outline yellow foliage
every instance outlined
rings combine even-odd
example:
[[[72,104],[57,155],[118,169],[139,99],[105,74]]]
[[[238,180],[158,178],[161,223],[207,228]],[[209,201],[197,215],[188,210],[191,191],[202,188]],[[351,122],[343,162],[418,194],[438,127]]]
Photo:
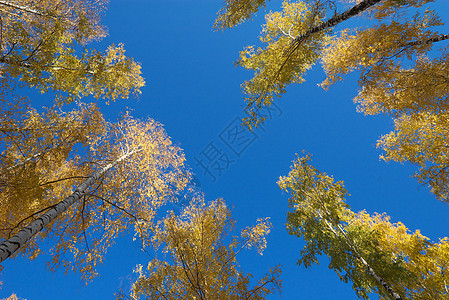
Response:
[[[51,252],[53,258],[49,265],[52,270],[59,266],[81,272],[83,279],[88,280],[96,275],[95,266],[102,262],[103,256],[118,234],[134,227],[138,236],[144,241],[152,225],[152,219],[159,207],[174,198],[174,194],[186,185],[188,174],[184,168],[184,156],[180,149],[172,144],[161,125],[152,120],[141,122],[125,116],[123,120],[115,124],[107,123],[94,105],[81,105],[67,114],[52,108],[42,115],[29,108],[26,114],[15,120],[10,118],[0,119],[0,141],[4,150],[0,159],[1,197],[0,221],[3,225],[0,231],[0,238],[7,239],[44,212],[73,193],[74,189],[90,176],[110,163],[128,157],[106,173],[83,193],[82,199],[72,206],[18,251],[33,259],[40,253],[39,242],[47,237],[57,241]]]
[[[418,164],[421,168],[416,175],[421,183],[429,184],[438,198],[446,201],[448,196],[448,167],[446,134],[447,130],[446,116],[449,106],[448,86],[449,54],[445,49],[434,58],[427,57],[436,42],[448,39],[449,35],[442,35],[435,29],[443,23],[433,10],[421,8],[431,0],[410,0],[360,1],[350,0],[355,4],[366,4],[365,9],[357,10],[355,6],[341,13],[337,13],[335,3],[327,1],[283,1],[282,12],[269,12],[260,39],[265,48],[248,47],[240,53],[240,59],[237,64],[255,72],[254,77],[241,85],[247,101],[245,123],[251,130],[265,120],[259,112],[264,106],[268,106],[285,92],[289,84],[303,82],[305,73],[317,60],[321,59],[326,76],[321,85],[325,89],[355,70],[360,73],[360,90],[354,100],[358,105],[358,110],[368,115],[386,113],[396,118],[396,130],[378,142],[388,152],[385,156],[387,160],[408,161]],[[344,15],[352,17],[356,15],[372,17],[368,26],[352,29],[342,29],[333,34],[329,32],[348,18]],[[425,128],[434,128],[426,119],[430,117],[439,119],[439,132],[431,133]],[[246,1],[256,9],[255,1]],[[230,7],[238,2],[228,1]],[[332,12],[333,16],[321,21]],[[356,14],[349,14],[354,9]]]
[[[99,39],[105,36],[105,30],[100,24],[100,16],[104,10],[104,1],[60,0],[53,1],[49,0],[37,1],[21,0],[19,1],[0,1],[0,11],[2,15],[2,35],[0,67],[2,73],[19,79],[28,86],[36,87],[43,93],[50,91],[55,92],[59,103],[68,102],[79,99],[84,96],[92,95],[97,98],[103,98],[108,101],[120,98],[128,98],[130,94],[138,95],[144,83],[141,73],[140,65],[124,55],[123,45],[109,47],[105,54],[92,50],[84,49],[80,56],[76,55],[75,44],[77,43],[83,47],[92,40]]]
[[[10,297],[2,299],[3,300],[17,300],[21,299],[25,300],[27,299],[19,298],[18,298],[16,294],[13,293]]]
[[[449,38],[436,33],[433,28],[443,24],[433,11],[427,10],[423,13],[417,13],[411,20],[403,22],[400,18],[365,29],[352,31],[344,30],[329,40],[322,54],[322,59],[327,78],[321,85],[326,88],[353,71],[361,71],[360,83],[361,89],[354,100],[358,105],[358,109],[366,114],[386,113],[395,117],[395,130],[381,138],[377,144],[387,152],[380,158],[402,162],[409,161],[421,167],[416,176],[420,182],[428,184],[439,199],[448,201],[448,184],[447,131],[448,133],[447,113],[449,106],[449,97],[447,85],[449,66],[449,55],[445,49],[437,58],[430,59],[426,56],[435,42]],[[398,9],[393,6],[386,10],[387,0],[379,9],[379,22]],[[429,1],[407,1],[409,6],[418,7]]]
[[[285,0],[282,5],[283,11],[266,14],[266,23],[263,28],[260,40],[266,47],[255,49],[253,45],[240,52],[240,59],[236,64],[255,71],[254,77],[242,85],[243,92],[247,95],[245,99],[247,103],[246,111],[250,117],[243,119],[248,127],[255,127],[264,120],[256,113],[264,106],[270,106],[274,99],[285,92],[285,88],[289,83],[302,83],[305,71],[311,67],[317,59],[323,38],[323,33],[318,33],[303,43],[294,51],[286,55],[294,38],[304,32],[310,27],[319,23],[322,17],[321,8],[311,7],[300,1],[293,3]]]
[[[303,238],[306,244],[301,251],[301,256],[298,262],[306,267],[318,262],[319,255],[326,254],[330,259],[329,268],[335,270],[341,279],[346,282],[351,281],[354,289],[359,297],[367,299],[369,294],[375,292],[382,299],[391,299],[391,295],[375,277],[374,273],[404,299],[446,299],[449,295],[446,279],[449,262],[449,241],[446,237],[433,244],[418,231],[412,232],[401,222],[391,224],[389,216],[382,214],[370,215],[364,211],[357,213],[352,212],[344,198],[347,193],[343,186],[343,182],[334,182],[333,178],[319,171],[309,164],[310,158],[306,156],[295,161],[289,176],[280,178],[279,187],[291,193],[289,201],[290,211],[287,217],[287,228],[290,234]]]
[[[328,78],[321,85],[326,88],[338,80],[342,80],[343,76],[355,70],[362,71],[360,82],[361,89],[355,101],[359,103],[359,109],[367,114],[375,114],[381,112],[393,113],[410,108],[411,104],[410,98],[421,98],[413,92],[423,93],[422,81],[434,82],[428,77],[438,78],[437,65],[445,60],[445,56],[432,63],[425,59],[424,55],[431,49],[433,43],[426,43],[410,46],[413,42],[426,40],[436,37],[437,33],[428,29],[430,27],[441,25],[441,22],[431,10],[421,16],[416,14],[413,20],[402,23],[393,20],[390,24],[380,24],[367,29],[354,31],[344,30],[336,36],[329,40],[322,54],[323,67]],[[414,69],[409,70],[401,68],[401,64],[405,63],[404,60],[412,59],[417,56],[419,58]],[[423,74],[419,72],[430,66],[434,67]],[[419,102],[414,107],[427,108]],[[422,101],[436,101],[433,99],[423,99]],[[414,91],[410,90],[411,85],[416,87]],[[444,71],[444,65],[438,71]],[[418,76],[422,76],[419,81]],[[429,85],[429,90],[433,89]]]
[[[233,27],[245,21],[251,17],[251,15],[258,11],[261,7],[265,7],[265,0],[226,0],[222,9],[218,13],[218,15],[214,25],[214,29],[224,29]]]
[[[447,290],[449,287],[446,281],[447,266],[449,263],[449,241],[446,237],[435,243],[431,243],[428,238],[422,235],[419,230],[412,233],[400,222],[391,224],[389,216],[376,214],[371,216],[362,210],[348,225],[349,227],[353,226],[359,228],[365,227],[375,233],[377,237],[376,241],[378,249],[383,252],[392,254],[392,260],[402,265],[406,273],[408,273],[406,280],[393,284],[396,290],[406,297],[403,299],[444,299],[449,296]],[[381,299],[389,299],[389,297],[384,297]]]
[[[433,113],[429,111],[423,111],[423,112],[411,115],[403,115],[395,120],[395,130],[392,132],[382,137],[378,144],[386,153],[381,158],[387,161],[392,160],[401,162],[408,161],[418,165],[421,169],[415,175],[421,183],[428,184],[439,199],[449,202],[449,112]]]
[[[170,257],[165,261],[161,261],[156,258],[149,262],[146,272],[141,265],[134,270],[140,275],[133,286],[131,295],[132,299],[255,299],[263,299],[280,287],[280,271],[279,267],[270,270],[254,287],[250,287],[251,274],[244,274],[239,270],[236,256],[243,248],[256,244],[265,246],[265,235],[269,233],[270,223],[265,220],[259,220],[259,224],[242,232],[243,240],[239,241],[237,237],[233,237],[231,244],[225,244],[224,237],[232,229],[234,222],[230,217],[230,211],[222,200],[214,201],[206,206],[202,199],[194,199],[181,215],[176,217],[173,213],[158,223],[152,240],[155,246],[163,246],[163,251]]]

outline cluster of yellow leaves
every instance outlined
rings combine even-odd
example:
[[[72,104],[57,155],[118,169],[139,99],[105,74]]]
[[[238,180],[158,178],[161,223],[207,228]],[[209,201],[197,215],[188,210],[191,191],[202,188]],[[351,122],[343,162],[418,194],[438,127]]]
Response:
[[[387,73],[377,74],[375,80],[369,78],[363,87],[356,99],[360,104],[360,108],[367,114],[373,114],[381,112],[386,112],[396,116],[407,114],[409,115],[422,112],[435,113],[439,113],[447,110],[449,106],[448,103],[447,72],[449,65],[448,59],[449,57],[446,52],[442,57],[432,60],[425,57],[418,58],[413,68],[407,69],[403,69],[398,66],[392,67]]]
[[[401,223],[391,223],[388,216],[376,214],[370,215],[363,211],[357,214],[351,211],[344,198],[347,194],[342,182],[334,182],[333,178],[319,171],[309,164],[310,158],[306,156],[295,161],[289,176],[280,178],[279,186],[290,193],[289,205],[292,210],[288,213],[287,226],[289,233],[304,238],[306,245],[301,251],[301,256],[298,262],[307,267],[318,262],[318,255],[325,254],[330,258],[329,268],[335,270],[344,282],[352,281],[354,289],[359,297],[366,299],[371,292],[377,292],[381,299],[390,299],[390,295],[369,272],[362,259],[395,291],[405,299],[442,299],[448,296],[448,286],[445,280],[449,258],[449,240],[445,238],[436,243],[432,243],[418,231],[412,233]]]
[[[267,245],[265,237],[270,231],[271,225],[272,224],[268,221],[269,217],[264,219],[258,219],[256,225],[252,227],[249,227],[243,230],[241,234],[242,238],[247,239],[246,246],[250,248],[254,246],[256,247],[260,255],[262,255],[264,250],[265,250]]]
[[[368,13],[378,20],[382,20],[390,17],[397,18],[400,14],[399,10],[406,8],[418,8],[429,2],[433,2],[435,0],[384,0],[374,7],[369,10]],[[357,2],[361,2],[359,1],[357,0]]]
[[[261,107],[270,105],[274,99],[285,92],[285,88],[288,84],[304,82],[303,76],[306,70],[310,68],[318,58],[324,34],[318,33],[299,46],[295,51],[288,53],[292,42],[294,38],[320,22],[323,15],[320,7],[311,7],[301,1],[294,3],[285,0],[282,5],[283,11],[269,13],[266,17],[266,23],[263,27],[260,40],[266,47],[255,49],[253,45],[240,52],[240,59],[236,64],[255,71],[254,77],[249,81],[243,82],[242,89],[247,96],[245,99],[247,103],[246,111],[249,115],[244,122],[251,128],[264,120],[258,113]]]
[[[53,194],[58,202],[57,197],[66,193],[66,189],[61,185],[63,181],[79,178],[87,171],[77,164],[80,158],[72,153],[77,145],[79,149],[93,146],[96,142],[96,137],[104,132],[104,120],[94,105],[85,105],[64,114],[55,109],[50,109],[41,114],[28,107],[23,111],[14,111],[17,107],[24,104],[19,102],[11,108],[13,104],[9,98],[0,100],[0,110],[5,113],[0,119],[0,140],[2,151],[0,163],[0,179],[1,206],[0,217],[3,228],[1,234],[2,238],[14,233],[12,229],[16,224],[40,210],[53,204],[46,199],[49,194]]]
[[[23,298],[18,298],[16,294],[13,293],[10,297],[3,299],[1,300],[18,300],[22,299],[23,300],[27,300]]]
[[[392,254],[392,260],[401,265],[404,270],[404,275],[392,278],[394,288],[406,299],[443,299],[449,295],[448,290],[449,286],[446,281],[447,275],[447,267],[449,264],[449,241],[446,237],[435,243],[431,243],[428,238],[422,235],[418,230],[412,233],[405,225],[400,222],[396,223],[391,223],[389,217],[384,214],[375,214],[371,216],[367,213],[363,211],[356,215],[356,217],[348,223],[348,227],[354,230],[359,230],[365,228],[373,233],[376,237],[376,246],[380,251]],[[388,296],[381,299],[390,299]]]
[[[449,195],[449,112],[445,111],[437,114],[425,111],[420,113],[411,115],[405,115],[395,120],[395,130],[387,135],[384,135],[377,145],[385,150],[385,154],[381,158],[387,161],[392,160],[401,162],[408,161],[418,165],[421,169],[415,175],[421,183],[429,184],[436,196],[443,201],[448,201]]]
[[[35,1],[22,0],[18,1],[0,1],[0,11],[2,15],[2,39],[0,55],[1,72],[20,79],[26,85],[39,88],[41,92],[54,91],[59,102],[68,102],[90,95],[108,100],[114,100],[118,98],[126,98],[132,93],[136,95],[140,93],[140,88],[145,84],[141,74],[140,65],[124,55],[123,45],[109,47],[105,54],[96,51],[84,50],[80,57],[76,56],[75,43],[80,44],[84,47],[87,42],[105,36],[105,31],[99,23],[101,13],[105,7],[103,1],[63,0],[51,1]]]
[[[394,20],[389,24],[381,24],[362,30],[344,30],[337,35],[328,40],[322,54],[323,67],[328,78],[321,85],[326,88],[338,80],[342,80],[343,76],[355,70],[361,71],[362,75],[360,80],[361,90],[359,95],[355,100],[361,104],[360,109],[367,114],[373,114],[381,112],[390,111],[390,106],[398,99],[382,100],[383,95],[395,90],[395,84],[402,79],[397,77],[408,77],[407,70],[401,70],[401,64],[407,59],[412,59],[418,55],[422,65],[424,61],[423,55],[431,49],[432,43],[414,45],[410,44],[417,41],[424,41],[437,36],[436,32],[429,30],[429,27],[437,26],[442,24],[433,11],[427,11],[422,15],[416,14],[412,20],[402,23]],[[410,88],[410,85],[404,85],[403,89]],[[402,104],[397,102],[396,107]]]
[[[102,167],[107,163],[115,161],[126,155],[132,154],[103,176],[101,180],[84,193],[83,201],[74,204],[64,215],[56,220],[48,236],[58,238],[58,243],[53,250],[52,268],[57,267],[62,264],[67,268],[81,271],[83,279],[90,279],[96,275],[95,266],[101,263],[104,255],[115,239],[120,233],[134,227],[137,236],[141,238],[143,248],[149,241],[154,217],[158,208],[174,198],[176,193],[186,185],[188,176],[184,168],[184,156],[180,149],[172,144],[161,125],[151,120],[145,122],[137,121],[128,116],[116,125],[112,125],[95,150],[90,155],[92,159],[91,165],[92,171]],[[67,252],[72,252],[74,258],[66,260],[63,255]]]
[[[155,258],[147,266],[148,273],[144,271],[142,266],[138,266],[136,270],[139,276],[132,288],[131,299],[196,299],[263,299],[280,287],[279,277],[280,273],[279,267],[270,270],[254,287],[250,289],[250,282],[251,274],[244,274],[239,271],[236,256],[244,247],[255,244],[265,245],[265,237],[271,226],[266,220],[259,220],[259,224],[253,227],[245,229],[242,233],[242,242],[235,236],[230,244],[226,245],[223,238],[234,227],[234,222],[230,217],[230,211],[222,200],[214,201],[206,206],[201,197],[193,200],[180,216],[171,215],[160,221],[154,231],[153,242],[156,247],[163,246],[164,252],[170,257],[163,262]]]
[[[250,18],[252,14],[256,13],[261,7],[265,7],[266,0],[226,0],[222,9],[218,13],[218,15],[214,25],[214,29],[222,29],[231,28],[245,21]]]
[[[79,164],[80,156],[74,153],[76,149],[88,148],[95,145],[97,135],[104,132],[104,120],[94,105],[86,105],[65,114],[54,109],[49,109],[44,113],[40,114],[28,107],[15,116],[7,114],[0,121],[0,138],[2,150],[0,165],[0,174],[1,182],[0,186],[1,202],[0,218],[2,225],[0,232],[0,238],[6,239],[12,235],[38,215],[41,211],[62,200],[66,196],[74,182],[86,178],[88,171],[85,166]],[[38,249],[34,242],[30,242],[28,246],[21,250],[33,258],[39,253]],[[4,113],[5,107],[0,107]],[[4,98],[2,103],[7,103]]]
[[[141,66],[131,58],[125,56],[125,51],[122,44],[115,46],[109,46],[105,54],[103,54],[95,50],[90,51],[86,50],[79,59],[75,56],[72,50],[68,49],[66,54],[59,56],[47,71],[52,80],[50,84],[38,82],[42,92],[50,90],[57,92],[57,101],[60,103],[82,98],[91,95],[97,99],[102,98],[112,101],[119,98],[126,99],[132,94],[137,97],[140,93],[140,88],[144,86],[145,82],[141,76]],[[24,70],[23,79],[28,80],[30,74],[35,77],[34,73]],[[58,91],[63,91],[68,94],[71,98],[66,98],[66,94],[58,93]]]
[[[27,31],[29,35],[21,36],[33,39],[38,37],[40,31],[44,25],[52,29],[64,30],[64,35],[60,37],[67,41],[74,39],[78,42],[83,44],[93,40],[97,40],[103,38],[106,34],[106,30],[100,23],[100,18],[105,8],[106,1],[101,0],[97,1],[87,0],[78,1],[64,0],[44,0],[38,1],[26,0],[6,1],[2,0],[0,3],[0,8],[3,14],[2,18],[4,29],[13,30],[17,33],[23,33]],[[39,42],[39,39],[34,39],[33,42]]]

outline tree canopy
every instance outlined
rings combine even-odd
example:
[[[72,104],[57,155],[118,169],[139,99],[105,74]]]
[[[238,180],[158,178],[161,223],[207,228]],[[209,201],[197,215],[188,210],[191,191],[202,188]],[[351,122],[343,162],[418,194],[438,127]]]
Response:
[[[182,24],[167,10],[161,20],[149,13],[152,32],[127,32],[143,50],[144,38],[151,42],[154,34],[166,38],[142,57],[162,68],[149,71],[158,83],[165,78],[164,94],[145,112],[143,103],[133,104],[137,112],[114,101],[140,95],[144,83],[140,64],[126,55],[124,43],[94,44],[107,36],[107,29],[101,22],[107,3],[102,0],[0,0],[0,263],[11,259],[46,259],[48,269],[71,271],[86,284],[107,272],[101,266],[116,241],[141,250],[147,255],[129,276],[130,286],[118,288],[117,299],[269,299],[282,291],[281,279],[298,289],[297,294],[308,288],[302,275],[312,271],[296,267],[297,275],[282,277],[279,262],[292,248],[299,257],[297,264],[308,269],[324,260],[342,282],[349,284],[360,299],[447,299],[448,293],[449,239],[425,230],[428,237],[415,229],[421,212],[416,212],[415,225],[406,217],[404,208],[399,222],[387,204],[379,214],[363,197],[370,198],[369,192],[350,199],[344,183],[313,167],[309,154],[296,159],[288,175],[279,178],[278,187],[290,197],[287,202],[268,195],[269,186],[261,173],[272,174],[271,164],[281,168],[289,146],[302,142],[294,132],[317,135],[311,127],[321,125],[324,114],[315,116],[311,123],[282,127],[276,134],[290,143],[265,144],[260,150],[271,154],[262,159],[253,152],[244,153],[266,130],[265,124],[291,85],[303,83],[314,66],[321,64],[324,79],[316,82],[323,94],[345,79],[359,78],[353,101],[357,111],[365,115],[383,115],[391,121],[391,132],[383,134],[377,142],[381,160],[414,164],[419,184],[428,186],[430,197],[449,203],[449,128],[447,74],[448,69],[447,34],[438,8],[430,9],[432,0],[284,0],[277,11],[267,11],[257,45],[243,47],[235,64],[253,75],[241,85],[245,103],[244,118],[236,117],[193,158],[197,165],[187,159],[193,149],[187,143],[185,156],[178,137],[202,137],[200,110],[184,91],[193,80],[198,81],[196,93],[214,88],[213,98],[221,99],[222,80],[202,82],[200,69],[206,66],[219,78],[220,69],[209,65],[207,50],[196,48],[196,60],[185,71],[180,67],[193,51],[185,45],[189,42],[205,47],[188,29],[195,20],[189,15]],[[220,177],[231,164],[242,158],[254,162],[249,171],[237,170],[220,193],[235,192],[229,202],[240,209],[239,217],[256,221],[255,225],[243,228],[231,216],[231,210],[222,198],[211,201],[191,179],[201,165],[205,174],[213,169]],[[242,24],[275,3],[263,0],[225,0],[212,26],[215,31],[225,31]],[[270,251],[271,241],[282,250],[260,265],[243,250],[254,248],[261,255]],[[36,91],[51,100],[49,108],[31,97]],[[221,106],[213,116],[204,104],[201,108],[214,120],[226,115]],[[121,248],[120,258],[114,267],[123,266],[130,248]],[[168,117],[160,112],[164,104],[181,114]],[[350,156],[359,141],[354,139],[342,150]],[[389,177],[377,179],[381,186],[387,180],[398,180],[390,186],[400,188],[400,179]],[[271,210],[274,206],[286,216],[286,225]],[[338,135],[337,131],[317,137],[331,144],[333,134]],[[20,299],[21,291],[8,290],[9,299]],[[199,120],[193,130],[185,125],[188,118]],[[403,194],[389,196],[400,203],[422,199],[399,199]],[[330,153],[325,153],[328,163],[341,162]],[[250,219],[259,214],[262,208],[273,216]],[[160,121],[168,123],[174,139],[168,135]],[[179,36],[168,34],[173,26]],[[215,188],[205,187],[215,197]],[[333,111],[330,118],[338,117],[339,111]],[[344,162],[349,170],[357,165]],[[175,75],[186,72],[181,80]]]
[[[5,227],[1,230],[3,239],[9,239],[21,229],[31,220],[38,219],[43,212],[52,210],[59,203],[73,193],[74,189],[96,172],[101,171],[98,177],[81,191],[81,199],[68,208],[63,214],[52,222],[51,227],[45,227],[39,235],[18,250],[32,258],[40,253],[39,241],[48,237],[58,241],[52,251],[52,268],[61,265],[81,271],[84,278],[89,279],[96,274],[94,266],[102,261],[102,257],[117,235],[132,226],[140,238],[146,237],[156,210],[168,201],[185,186],[188,176],[184,168],[184,156],[178,147],[173,146],[161,126],[152,120],[141,122],[127,116],[117,124],[106,123],[94,106],[90,105],[66,116],[61,116],[53,110],[42,116],[33,111],[29,111],[30,118],[25,120],[26,126],[13,128],[25,130],[27,139],[12,142],[4,153],[4,182],[2,190],[2,222]],[[65,259],[63,254],[68,252],[73,254],[73,259]],[[84,120],[77,120],[80,113],[85,113]],[[26,149],[38,145],[43,148]]]
[[[241,238],[235,236],[228,242],[230,238],[225,236],[232,230],[234,222],[230,217],[230,211],[221,198],[206,205],[203,199],[197,197],[178,217],[173,213],[158,223],[152,241],[155,247],[163,247],[164,256],[169,256],[162,261],[156,258],[149,262],[146,273],[141,265],[135,270],[139,277],[132,287],[131,299],[261,299],[281,288],[279,277],[281,272],[279,266],[272,269],[251,288],[250,280],[254,276],[240,272],[236,255],[246,247],[256,247],[261,255],[266,246],[265,236],[270,232],[271,223],[266,219],[259,219],[255,226],[245,228],[241,233]]]
[[[22,85],[37,87],[42,93],[54,92],[58,103],[69,102],[88,96],[92,96],[110,101],[119,98],[127,98],[131,94],[139,94],[144,81],[141,76],[140,65],[131,58],[125,56],[125,51],[122,44],[109,46],[105,53],[85,47],[90,41],[100,39],[106,35],[106,29],[100,23],[100,18],[105,6],[104,1],[84,0],[31,1],[27,0],[19,1],[0,1],[2,33],[0,62],[1,68],[1,73],[20,79]]]
[[[359,297],[367,300],[372,292],[378,293],[380,299],[439,299],[443,299],[448,296],[448,286],[445,279],[449,260],[449,240],[445,237],[434,243],[418,231],[412,232],[401,222],[392,224],[387,214],[369,214],[365,211],[354,213],[344,199],[348,194],[342,181],[335,182],[332,177],[315,169],[309,162],[311,158],[307,155],[296,160],[289,175],[281,178],[278,183],[281,189],[288,191],[290,195],[289,204],[290,210],[287,216],[287,228],[290,234],[303,238],[306,244],[300,253],[298,264],[308,267],[318,262],[319,256],[323,254],[330,258],[329,268],[334,270],[343,282],[352,282],[353,288]]]
[[[153,120],[139,121],[126,114],[118,123],[107,122],[95,104],[84,104],[79,101],[88,96],[103,98],[107,101],[129,97],[130,93],[138,94],[144,82],[141,76],[140,65],[124,55],[123,45],[109,47],[105,54],[85,46],[90,42],[104,37],[107,31],[99,22],[105,5],[102,1],[63,0],[59,1],[0,1],[1,19],[1,118],[0,139],[1,213],[1,261],[18,251],[33,259],[40,253],[42,240],[50,238],[58,242],[51,249],[52,259],[49,265],[51,270],[60,266],[80,272],[83,279],[90,280],[97,274],[95,268],[119,233],[133,226],[144,244],[155,211],[185,187],[189,175],[184,166],[184,156],[181,150],[173,145],[160,124]],[[55,98],[55,105],[41,112],[31,107],[30,101],[16,94],[24,87],[37,87],[39,91]],[[63,104],[75,101],[74,109],[67,111]],[[71,203],[60,208],[65,199],[70,199]],[[144,214],[146,222],[141,222]]]
[[[326,89],[352,72],[358,71],[360,88],[354,102],[358,104],[358,110],[368,115],[384,113],[392,116],[395,121],[395,130],[379,139],[378,146],[385,150],[385,155],[380,157],[386,160],[409,161],[420,166],[416,176],[420,182],[429,185],[437,198],[443,201],[448,201],[448,167],[446,140],[448,91],[446,82],[447,66],[447,48],[434,51],[438,43],[449,38],[448,34],[440,33],[437,27],[444,24],[436,12],[424,7],[431,0],[396,1],[377,1],[369,0],[359,1],[352,7],[342,12],[338,12],[335,1],[284,1],[280,12],[267,13],[260,38],[263,47],[250,46],[241,51],[237,65],[254,71],[254,77],[242,85],[248,117],[244,119],[246,126],[253,130],[265,119],[257,112],[270,105],[285,92],[288,85],[303,82],[306,71],[320,61],[326,74],[321,86]],[[239,5],[240,1],[228,1],[217,19],[220,29],[235,26],[263,6],[263,2],[244,1],[248,5]],[[363,27],[336,29],[337,25],[354,16],[365,18],[368,24]],[[430,149],[425,145],[433,145]]]

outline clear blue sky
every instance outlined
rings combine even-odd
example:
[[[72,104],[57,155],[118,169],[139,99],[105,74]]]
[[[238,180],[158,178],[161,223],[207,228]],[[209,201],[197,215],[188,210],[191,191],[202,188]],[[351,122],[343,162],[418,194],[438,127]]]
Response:
[[[247,251],[241,254],[240,263],[243,270],[254,274],[257,279],[271,266],[282,264],[283,299],[357,299],[350,285],[341,282],[336,274],[327,269],[327,258],[323,257],[320,265],[305,269],[296,265],[303,240],[288,235],[285,228],[288,195],[280,191],[276,183],[278,177],[287,174],[296,154],[304,149],[313,155],[313,164],[319,169],[333,175],[338,180],[344,180],[351,196],[347,200],[355,211],[365,209],[369,212],[387,212],[394,222],[400,221],[413,230],[419,229],[434,241],[448,235],[449,205],[437,201],[425,186],[420,186],[412,176],[415,168],[407,164],[386,163],[378,159],[380,152],[375,146],[378,138],[392,129],[392,121],[386,116],[364,116],[356,112],[352,99],[357,89],[357,76],[349,76],[345,82],[335,85],[327,93],[317,86],[325,77],[318,64],[308,74],[306,83],[290,87],[287,94],[278,103],[279,109],[256,135],[250,135],[232,150],[226,143],[227,131],[235,125],[234,120],[242,115],[243,103],[239,85],[252,74],[232,65],[245,45],[255,44],[264,17],[262,12],[251,22],[225,32],[213,32],[211,27],[222,1],[200,0],[140,0],[117,0],[111,2],[103,22],[109,29],[109,38],[91,46],[103,51],[107,44],[124,43],[128,55],[141,62],[147,83],[139,100],[119,101],[103,108],[103,112],[112,120],[128,108],[133,109],[132,116],[140,118],[150,117],[162,123],[174,142],[184,149],[189,164],[194,171],[208,201],[222,196],[233,209],[238,228],[253,224],[260,217],[270,217],[274,228],[268,239],[268,247],[263,256],[259,256],[256,251]],[[13,292],[29,300],[52,299],[109,299],[120,287],[127,289],[133,277],[132,271],[137,263],[145,265],[150,258],[139,251],[139,246],[127,236],[110,249],[103,266],[98,269],[102,275],[86,287],[76,275],[60,270],[54,274],[45,270],[45,263],[50,257],[42,256],[34,261],[18,259],[5,262],[0,278],[4,283],[0,298],[9,296]],[[215,147],[231,161],[219,175],[215,169],[215,182],[196,162],[211,145]],[[449,2],[437,0],[442,20],[447,19]],[[269,8],[278,9],[281,1],[272,1]],[[279,294],[269,299],[282,299]]]

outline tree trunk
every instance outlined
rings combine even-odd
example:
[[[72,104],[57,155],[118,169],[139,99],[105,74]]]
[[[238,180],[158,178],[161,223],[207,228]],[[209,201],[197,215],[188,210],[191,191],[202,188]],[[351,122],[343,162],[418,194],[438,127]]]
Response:
[[[360,262],[366,267],[368,272],[377,282],[383,286],[392,297],[396,300],[402,300],[401,296],[395,292],[391,286],[381,277],[375,273],[375,271],[366,261],[360,254],[357,248],[351,240],[349,239],[341,225],[337,225],[340,231],[343,235],[348,245],[352,250],[357,257]]]
[[[376,274],[375,270],[372,268],[360,254],[357,248],[351,240],[349,239],[344,230],[339,224],[338,229],[342,234],[347,244],[352,251],[360,262],[366,267],[368,272],[378,283],[382,285],[391,296],[396,300],[402,300],[401,296],[394,291],[393,289],[383,278]],[[317,211],[319,218],[321,218],[335,235],[338,236],[338,234],[332,225],[328,222],[326,218],[323,217],[319,210]],[[327,211],[324,205],[325,210]]]
[[[286,64],[289,60],[292,55],[297,51],[300,46],[307,38],[316,33],[334,26],[362,12],[372,6],[382,1],[383,0],[364,0],[358,4],[340,14],[339,14],[316,26],[310,29],[303,34],[293,39],[289,47],[285,50],[284,55],[285,59],[273,77],[272,82],[269,83],[270,86],[280,76],[281,72]],[[267,92],[266,91],[258,97],[258,102],[265,96]]]
[[[295,38],[292,43],[292,46],[296,48],[300,44],[307,38],[313,34],[334,26],[358,14],[372,6],[382,1],[383,0],[365,0],[342,13],[333,17],[325,22],[321,23],[321,24],[310,29],[305,33]]]
[[[27,158],[22,161],[21,161],[14,165],[7,167],[6,170],[9,171],[24,165],[29,162],[35,158],[36,158],[43,155],[44,153],[40,152],[36,154],[35,154],[32,156]]]
[[[406,47],[410,47],[418,45],[425,45],[441,41],[449,39],[449,34],[441,34],[441,35],[431,38],[424,40],[420,40],[412,42],[409,43],[404,46]]]
[[[40,16],[52,17],[39,11],[26,6],[22,6],[17,4],[14,4],[9,1],[0,1],[0,5],[6,6],[9,7],[20,10],[25,12],[34,14]]]
[[[89,186],[90,186],[106,172],[133,154],[138,151],[132,151],[122,156],[117,159],[117,160],[98,171],[91,176],[78,187],[77,188],[74,193],[56,205],[37,219],[32,222],[26,227],[19,231],[16,235],[0,244],[0,263],[5,260],[14,253],[36,234],[41,231],[44,227],[68,209],[72,205],[80,199]]]
[[[377,282],[381,284],[387,291],[395,300],[402,300],[401,296],[396,293],[383,279],[383,278],[377,275],[372,267],[365,261],[363,257],[359,256],[358,255],[358,259],[364,264],[371,276],[373,276]]]

